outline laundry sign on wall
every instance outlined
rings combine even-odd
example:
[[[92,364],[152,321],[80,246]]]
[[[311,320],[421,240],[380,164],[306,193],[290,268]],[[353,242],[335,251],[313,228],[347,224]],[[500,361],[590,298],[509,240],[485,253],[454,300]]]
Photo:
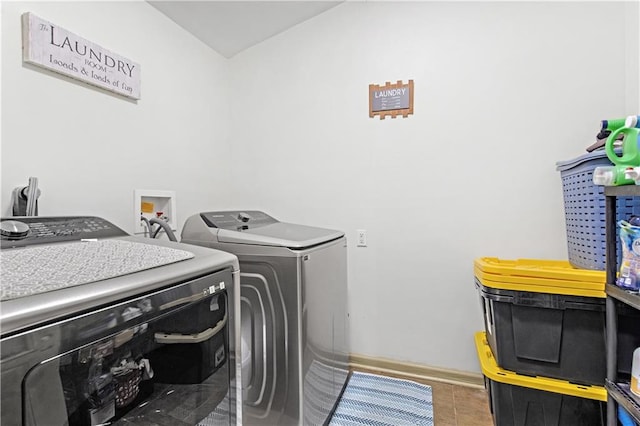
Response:
[[[413,112],[414,82],[410,79],[405,85],[399,79],[396,83],[386,82],[384,86],[371,84],[369,86],[369,116],[373,117],[377,114],[382,120],[388,115],[395,119],[398,114],[406,117]]]
[[[140,65],[120,55],[114,53],[69,31],[28,12],[22,15],[23,61],[82,81],[95,86],[135,99],[140,99]]]

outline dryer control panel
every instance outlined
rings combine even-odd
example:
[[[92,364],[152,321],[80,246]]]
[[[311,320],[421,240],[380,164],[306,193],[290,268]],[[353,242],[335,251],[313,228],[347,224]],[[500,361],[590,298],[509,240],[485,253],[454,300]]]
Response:
[[[219,212],[206,212],[200,214],[204,222],[211,228],[216,228],[240,231],[253,229],[279,222],[277,220],[263,212],[259,211],[221,211]]]
[[[83,239],[97,239],[127,236],[126,232],[104,219],[97,217],[36,217],[26,217],[4,218],[0,220],[0,248],[6,248],[21,247],[33,245],[70,241],[75,241]]]

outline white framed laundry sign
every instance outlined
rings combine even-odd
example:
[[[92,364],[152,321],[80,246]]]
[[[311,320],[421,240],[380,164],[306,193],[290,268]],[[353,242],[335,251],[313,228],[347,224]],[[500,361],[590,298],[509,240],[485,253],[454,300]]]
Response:
[[[108,50],[48,21],[38,17],[30,12],[22,14],[23,61],[82,81],[95,86],[135,99],[140,99],[140,65],[122,56]]]

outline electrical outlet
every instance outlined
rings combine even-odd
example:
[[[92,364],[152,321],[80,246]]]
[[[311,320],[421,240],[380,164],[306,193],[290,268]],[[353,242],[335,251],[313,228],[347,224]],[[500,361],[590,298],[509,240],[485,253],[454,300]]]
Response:
[[[360,247],[366,247],[367,245],[367,239],[366,230],[362,229],[358,230],[357,231],[357,246]]]

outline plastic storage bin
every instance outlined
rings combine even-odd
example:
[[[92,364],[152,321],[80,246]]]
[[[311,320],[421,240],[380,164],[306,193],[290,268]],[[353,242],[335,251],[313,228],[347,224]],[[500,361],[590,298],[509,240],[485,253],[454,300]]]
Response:
[[[503,368],[523,374],[544,376],[566,380],[576,383],[603,385],[606,376],[605,315],[605,299],[540,293],[499,290],[486,287],[476,280],[476,285],[482,298],[488,340],[499,365]]]
[[[556,167],[561,174],[564,204],[569,262],[576,268],[599,270],[605,270],[605,198],[603,194],[604,187],[594,185],[592,179],[593,171],[597,166],[612,165],[604,151],[594,151],[569,161],[557,162]],[[631,197],[618,197],[617,201],[617,220],[626,219],[640,211],[638,201]]]
[[[498,364],[502,368],[522,374],[554,378],[589,385],[603,385],[606,376],[605,313],[604,273],[595,271],[574,269],[568,263],[559,261],[529,260],[505,261],[494,258],[481,258],[474,261],[475,284],[481,298],[488,341]]]
[[[485,385],[488,391],[491,411],[495,426],[552,426],[560,425],[567,426],[602,426],[606,424],[606,406],[607,394],[605,388],[600,386],[584,386],[572,384],[568,382],[550,378],[522,376],[498,367],[494,358],[484,332],[477,332],[474,337],[481,369],[485,377]]]
[[[586,270],[573,268],[567,261],[524,259],[506,260],[490,257],[482,257],[474,260],[475,285],[479,292],[484,315],[485,330],[499,366],[524,374],[556,377],[580,383],[601,382],[600,378],[604,373],[605,350],[591,351],[604,345],[605,275],[603,271]],[[616,302],[618,330],[617,336],[617,356],[618,376],[626,380],[630,379],[632,354],[635,348],[640,347],[640,337],[637,332],[637,326],[640,322],[640,312],[622,303]],[[554,345],[556,353],[560,351],[559,358],[548,361],[539,361],[537,351],[545,349],[537,347],[543,343]],[[595,363],[599,370],[590,372],[576,371],[577,367],[571,365],[574,358],[579,365],[588,367]],[[560,334],[550,334],[550,329],[558,330]],[[582,318],[586,318],[585,323],[574,324]],[[562,343],[562,336],[571,339]],[[532,345],[515,344],[522,342]]]

